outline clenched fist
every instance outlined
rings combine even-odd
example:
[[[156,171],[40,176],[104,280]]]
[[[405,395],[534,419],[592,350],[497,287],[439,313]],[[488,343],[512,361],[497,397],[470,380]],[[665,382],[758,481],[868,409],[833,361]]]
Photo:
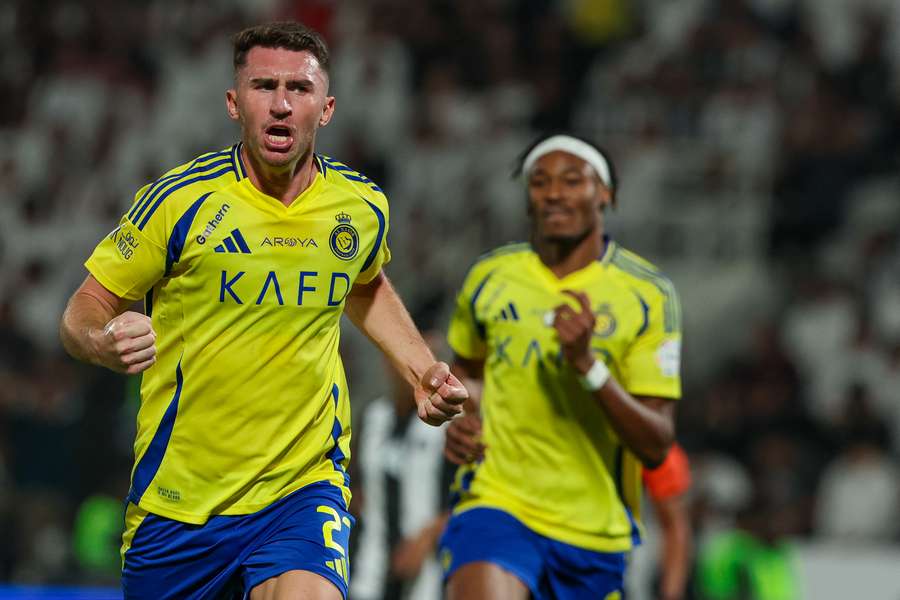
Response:
[[[437,362],[426,370],[415,390],[415,398],[418,408],[418,415],[421,420],[430,425],[438,426],[462,413],[464,402],[469,396],[467,391],[460,381],[451,373],[448,365],[443,362]]]
[[[98,362],[109,369],[122,373],[137,374],[147,369],[156,362],[156,335],[152,327],[150,317],[140,313],[127,311],[110,320],[99,335],[94,337],[94,344]]]

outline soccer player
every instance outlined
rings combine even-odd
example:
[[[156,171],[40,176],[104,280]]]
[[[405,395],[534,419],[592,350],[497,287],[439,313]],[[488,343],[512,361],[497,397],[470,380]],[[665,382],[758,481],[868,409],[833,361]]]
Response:
[[[655,584],[655,597],[661,600],[681,600],[685,597],[692,558],[692,535],[689,510],[686,497],[691,481],[688,457],[679,444],[675,443],[671,448],[664,462],[659,466],[653,469],[644,468],[642,478],[659,525],[662,539],[659,551],[659,575]]]
[[[275,598],[333,599],[346,597],[348,572],[347,541],[353,519],[347,511],[350,417],[346,378],[338,352],[342,311],[382,350],[413,388],[420,419],[438,425],[458,413],[466,392],[445,363],[436,362],[382,270],[391,255],[386,244],[388,205],[380,187],[346,165],[314,152],[316,131],[331,120],[336,102],[328,93],[328,49],[319,34],[297,23],[276,23],[245,29],[234,38],[234,87],[226,92],[227,115],[241,126],[241,141],[230,148],[201,155],[139,190],[132,207],[86,262],[89,275],[71,299],[60,323],[64,347],[76,358],[125,373],[143,373],[135,455],[123,537],[123,586],[126,598],[216,598],[239,589],[252,599]],[[143,297],[147,315],[127,310]]]
[[[507,246],[485,255],[470,269],[459,295],[447,338],[456,355],[455,370],[470,390],[483,386],[480,402],[484,456],[457,473],[457,502],[440,546],[450,600],[480,600],[621,598],[627,552],[640,542],[639,509],[642,464],[654,466],[662,462],[674,438],[674,402],[680,395],[680,309],[672,284],[656,268],[604,235],[604,211],[615,202],[616,181],[611,160],[594,145],[569,134],[544,137],[524,153],[521,166],[527,188],[532,243]]]

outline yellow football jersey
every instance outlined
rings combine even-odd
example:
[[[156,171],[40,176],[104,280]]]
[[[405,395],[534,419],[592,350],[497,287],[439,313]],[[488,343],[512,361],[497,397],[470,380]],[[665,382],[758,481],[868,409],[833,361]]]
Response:
[[[327,157],[315,156],[318,172],[313,182],[289,207],[254,188],[241,162],[241,143],[222,151],[203,155],[139,190],[132,208],[86,262],[86,267],[101,284],[120,297],[135,300],[143,298],[157,335],[157,362],[143,374],[130,500],[149,512],[190,523],[202,523],[212,514],[251,514],[309,483],[326,480],[341,488],[347,503],[350,495],[346,469],[349,458],[350,410],[345,377],[339,353],[339,321],[350,286],[371,281],[391,257],[387,246],[388,206],[382,190],[366,177]]]
[[[492,507],[507,511],[535,531],[553,539],[596,551],[615,552],[629,550],[639,539],[640,462],[624,448],[598,404],[580,384],[573,368],[564,361],[552,320],[553,308],[565,302],[574,303],[562,290],[578,290],[587,294],[597,319],[592,341],[593,352],[606,363],[615,379],[631,394],[675,399],[680,396],[680,308],[673,286],[652,265],[609,240],[602,258],[560,280],[544,265],[528,244],[506,246],[480,259],[471,269],[459,294],[448,337],[450,345],[460,357],[484,361],[484,385],[482,394],[483,440],[487,447],[485,461],[459,469],[454,489],[460,496],[455,512],[477,507]]]

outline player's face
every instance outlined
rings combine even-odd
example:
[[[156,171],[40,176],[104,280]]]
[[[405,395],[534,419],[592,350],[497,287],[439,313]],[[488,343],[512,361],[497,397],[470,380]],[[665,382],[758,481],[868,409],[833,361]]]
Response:
[[[610,191],[600,180],[592,166],[582,159],[563,151],[553,151],[539,158],[535,163],[528,177],[529,215],[533,217],[538,237],[548,241],[561,241],[579,239],[594,229],[602,226],[602,209],[612,201]]]
[[[317,128],[325,125],[330,121],[334,108],[334,98],[328,95],[328,76],[311,52],[274,48],[254,47],[248,52],[245,65],[237,71],[235,87],[225,94],[229,116],[241,124],[243,142],[255,158],[272,167],[293,167],[298,159],[313,148]]]

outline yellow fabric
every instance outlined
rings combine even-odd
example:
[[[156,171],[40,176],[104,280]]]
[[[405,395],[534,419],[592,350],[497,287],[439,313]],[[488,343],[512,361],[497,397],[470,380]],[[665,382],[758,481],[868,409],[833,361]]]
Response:
[[[486,459],[474,468],[474,476],[464,467],[456,481],[461,497],[456,512],[482,506],[504,509],[542,535],[591,550],[610,552],[630,550],[640,502],[640,463],[620,442],[594,399],[582,388],[573,369],[562,360],[555,330],[545,322],[546,315],[563,302],[575,303],[562,289],[583,290],[589,297],[597,319],[592,345],[595,355],[604,361],[617,381],[632,394],[677,399],[680,395],[679,357],[681,335],[679,303],[670,282],[651,265],[610,241],[601,260],[559,280],[527,245],[506,246],[484,257],[471,268],[459,295],[447,338],[459,357],[485,360],[482,400],[483,440],[487,447]]]
[[[344,473],[349,459],[350,409],[344,372],[338,352],[340,318],[349,287],[373,279],[390,257],[386,242],[388,215],[387,199],[374,183],[340,163],[316,156],[319,172],[313,184],[288,207],[257,190],[245,174],[238,145],[181,166],[137,193],[135,205],[86,262],[87,269],[107,288],[121,297],[135,300],[147,296],[157,337],[158,362],[143,374],[130,498],[146,511],[190,523],[202,523],[213,514],[244,514],[255,512],[307,484],[327,480],[340,487],[349,503]]]

